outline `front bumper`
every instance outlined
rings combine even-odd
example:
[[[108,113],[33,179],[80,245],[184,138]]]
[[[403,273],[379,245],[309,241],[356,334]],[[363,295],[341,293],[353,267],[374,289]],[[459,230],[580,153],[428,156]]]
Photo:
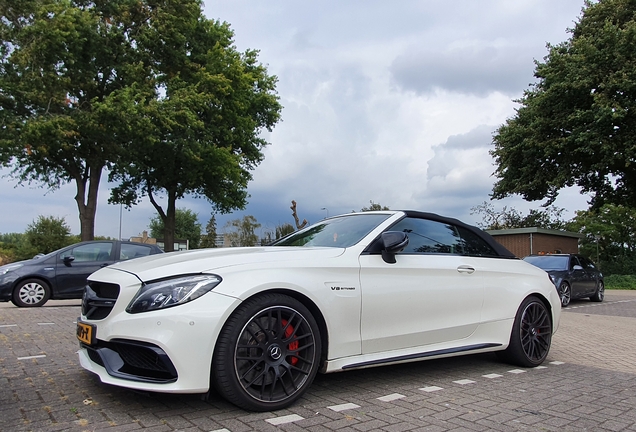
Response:
[[[78,352],[81,366],[98,375],[101,381],[108,384],[139,390],[175,393],[203,393],[209,390],[211,365],[215,342],[227,317],[241,301],[212,291],[191,302],[162,310],[132,314],[124,311],[140,286],[139,280],[129,273],[113,270],[108,273],[108,283],[119,285],[120,291],[112,309],[104,318],[91,319],[82,313],[81,322],[94,325],[95,341],[92,345],[81,344]]]

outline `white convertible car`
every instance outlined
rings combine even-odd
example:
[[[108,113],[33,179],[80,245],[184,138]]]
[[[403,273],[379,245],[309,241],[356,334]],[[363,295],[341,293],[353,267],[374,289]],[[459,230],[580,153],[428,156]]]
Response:
[[[212,386],[229,401],[248,410],[269,411],[287,407],[304,394],[318,371],[323,373],[459,355],[496,351],[503,360],[525,367],[539,366],[546,358],[562,310],[557,290],[545,272],[517,258],[482,231],[457,220],[422,212],[383,211],[347,214],[323,220],[266,247],[211,249],[165,254],[118,263],[92,273],[82,302],[82,315],[77,324],[80,365],[99,376],[104,383],[145,391],[181,393],[206,393]]]

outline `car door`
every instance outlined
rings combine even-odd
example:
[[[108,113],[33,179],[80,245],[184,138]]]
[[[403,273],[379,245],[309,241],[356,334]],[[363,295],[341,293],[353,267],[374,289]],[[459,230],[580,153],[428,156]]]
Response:
[[[569,257],[570,259],[569,267],[572,293],[572,298],[578,298],[584,296],[589,290],[590,283],[588,278],[588,274],[583,267],[577,256],[573,255]]]
[[[59,297],[80,297],[86,284],[86,280],[89,275],[102,267],[109,265],[115,262],[114,257],[115,252],[114,242],[104,241],[97,242],[81,243],[74,247],[61,252],[58,256],[56,266],[56,277],[57,293]]]
[[[591,295],[595,293],[596,289],[597,282],[598,276],[598,271],[595,267],[593,263],[585,257],[578,255],[577,257],[581,266],[582,266],[585,274],[584,279],[584,284],[585,294]]]
[[[464,246],[456,226],[422,218],[406,217],[388,230],[406,232],[409,238],[409,244],[402,252],[398,253],[394,264],[389,264],[377,253],[361,254],[360,259],[360,275],[362,298],[361,338],[363,354],[421,346],[466,338],[472,334],[479,325],[484,290],[482,277],[475,267],[475,259],[462,253]]]

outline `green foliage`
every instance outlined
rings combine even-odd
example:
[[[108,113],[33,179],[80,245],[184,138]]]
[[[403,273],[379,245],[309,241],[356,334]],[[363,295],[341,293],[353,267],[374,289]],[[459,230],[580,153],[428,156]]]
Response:
[[[279,120],[281,108],[275,90],[277,77],[268,75],[265,67],[257,62],[257,51],[238,52],[233,44],[233,33],[228,24],[207,19],[202,13],[200,0],[167,0],[162,2],[139,30],[137,40],[142,67],[132,70],[136,84],[119,93],[122,102],[112,106],[108,113],[129,127],[119,138],[125,150],[117,164],[112,167],[110,180],[121,182],[112,191],[111,202],[132,205],[147,196],[163,220],[165,231],[163,236],[167,246],[172,244],[176,201],[187,195],[207,198],[215,210],[221,213],[244,208],[247,197],[247,184],[252,177],[250,172],[263,160],[262,148],[267,144],[261,132],[272,129]],[[156,194],[165,194],[167,201],[165,209],[157,203]]]
[[[596,2],[586,2],[581,18],[571,31],[571,39],[555,46],[548,46],[549,52],[544,62],[536,62],[535,77],[539,79],[518,101],[521,105],[516,114],[497,130],[493,138],[497,180],[493,190],[493,198],[501,198],[511,194],[519,194],[528,200],[548,199],[548,203],[552,203],[561,188],[579,185],[584,192],[593,194],[593,206],[599,207],[606,203],[620,204],[636,207],[636,60],[636,2],[629,0],[604,0]]]
[[[17,260],[16,256],[17,250],[19,246],[24,240],[24,234],[20,233],[10,233],[6,234],[0,234],[0,265],[2,265],[13,262]]]
[[[202,236],[200,247],[203,248],[213,248],[217,247],[216,242],[217,233],[216,230],[216,220],[213,212],[211,217],[206,226],[206,234]]]
[[[598,262],[599,267],[607,274],[636,274],[636,209],[618,205],[607,204],[599,208],[577,212],[575,217],[567,225],[568,230],[582,233],[586,237],[580,241],[580,252]]]
[[[128,107],[135,102],[133,89],[138,87],[139,71],[150,67],[142,55],[147,49],[144,31],[151,17],[157,16],[160,9],[143,0],[122,0],[87,2],[83,0],[22,0],[0,2],[0,140],[0,164],[14,168],[11,174],[22,182],[40,182],[52,189],[69,182],[75,182],[77,193],[76,200],[80,216],[82,240],[93,240],[98,188],[103,170],[121,159],[121,144],[134,120],[118,114],[128,112]]]
[[[231,246],[236,247],[256,246],[259,242],[259,238],[255,231],[262,225],[257,222],[255,216],[247,215],[241,219],[237,219],[228,221],[225,226],[226,234],[225,232],[226,237],[229,241]]]
[[[504,206],[501,210],[497,210],[492,203],[485,201],[481,204],[471,208],[471,214],[478,214],[482,216],[482,222],[477,224],[480,228],[489,230],[500,229],[508,229],[534,227],[547,229],[562,230],[566,227],[566,223],[562,218],[563,209],[552,206],[548,206],[543,210],[531,209],[528,214],[524,216],[521,212],[511,207]]]
[[[292,233],[296,230],[292,224],[288,223],[284,223],[275,227],[275,238],[276,240],[286,236],[287,235]]]
[[[189,242],[189,249],[198,249],[201,239],[201,226],[198,222],[198,215],[189,209],[182,208],[176,210],[175,219],[175,226],[174,230],[176,238],[181,239],[187,239]],[[149,226],[151,233],[151,237],[158,238],[162,238],[165,231],[163,219],[159,215],[155,215],[151,220]]]
[[[370,204],[369,207],[363,207],[360,211],[362,212],[373,211],[390,210],[389,207],[380,205],[379,203],[374,203],[373,200],[370,200]]]
[[[53,216],[46,217],[40,215],[37,220],[28,225],[27,228],[16,249],[16,259],[22,260],[31,258],[39,253],[47,254],[61,248],[69,245],[73,243],[75,239],[71,236],[70,229],[64,218],[57,218]]]
[[[614,274],[616,275],[609,275],[605,276],[605,285],[606,289],[629,290],[636,290],[636,274],[632,274],[624,275]]]

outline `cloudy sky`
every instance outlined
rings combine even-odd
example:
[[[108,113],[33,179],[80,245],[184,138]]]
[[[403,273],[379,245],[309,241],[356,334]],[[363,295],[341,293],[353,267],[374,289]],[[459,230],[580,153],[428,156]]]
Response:
[[[278,92],[283,107],[282,120],[268,136],[264,162],[254,171],[249,190],[251,197],[246,211],[216,216],[220,231],[226,221],[251,213],[267,231],[284,222],[294,223],[289,208],[291,200],[297,200],[299,216],[313,222],[328,216],[360,209],[373,201],[394,209],[413,209],[434,212],[476,223],[482,219],[470,213],[470,209],[488,199],[495,179],[491,176],[495,168],[490,153],[493,131],[515,112],[516,100],[533,80],[534,60],[546,56],[546,43],[556,44],[566,40],[583,7],[583,0],[404,0],[393,2],[382,0],[328,0],[319,2],[236,0],[205,0],[205,15],[232,24],[238,50],[259,49],[259,60],[279,79]],[[40,215],[64,217],[74,233],[80,233],[73,184],[49,193],[36,184],[20,186],[5,176],[0,182],[0,233],[21,232]],[[102,183],[96,221],[96,235],[128,238],[144,231],[155,211],[147,201],[128,210],[107,203],[109,184]],[[579,195],[577,190],[564,190],[555,204],[566,209],[565,218],[573,217],[575,210],[585,209],[588,197]],[[189,198],[178,202],[178,207],[195,210],[203,227],[209,219],[211,208],[206,200]],[[496,207],[511,206],[525,212],[542,204],[513,197],[493,203]]]

